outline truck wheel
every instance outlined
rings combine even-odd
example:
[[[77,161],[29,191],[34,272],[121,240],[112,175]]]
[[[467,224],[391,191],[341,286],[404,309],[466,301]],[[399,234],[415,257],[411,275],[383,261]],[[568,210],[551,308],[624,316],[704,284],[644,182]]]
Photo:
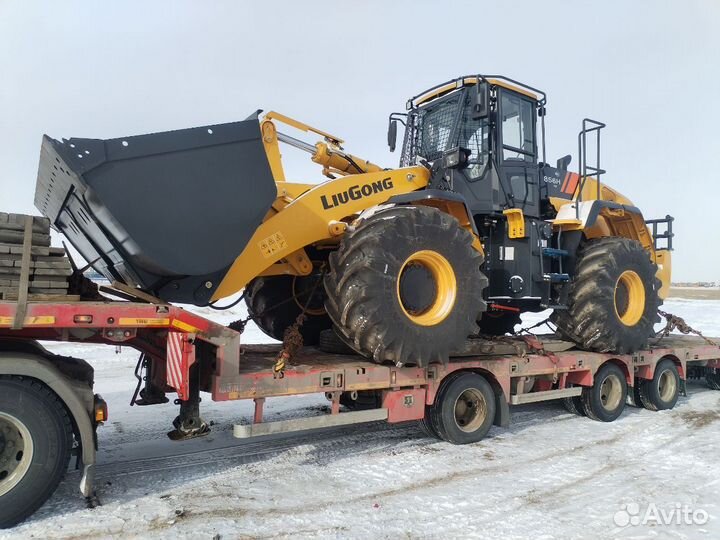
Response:
[[[472,247],[472,235],[453,217],[435,208],[402,206],[380,211],[366,220],[343,238],[340,248],[329,257],[330,271],[325,278],[326,308],[337,329],[355,350],[379,363],[388,361],[399,365],[412,364],[423,367],[430,363],[447,362],[451,350],[477,332],[477,317],[485,308],[482,292],[488,281],[479,269],[484,257]]]
[[[293,325],[307,303],[307,318],[299,329],[305,345],[317,345],[322,331],[331,327],[332,323],[325,312],[324,303],[325,296],[322,283],[317,282],[321,278],[319,273],[314,273],[307,276],[275,276],[254,278],[248,285],[245,300],[249,312],[253,320],[264,333],[275,340],[282,341],[285,329]],[[308,305],[308,298],[312,293],[312,297]]]
[[[491,385],[484,377],[476,373],[462,372],[445,383],[438,393],[435,402],[431,408],[429,416],[431,432],[436,433],[441,439],[454,444],[466,444],[479,441],[484,438],[493,424],[496,410],[495,395]]]
[[[0,382],[0,528],[8,528],[24,520],[42,505],[55,490],[67,470],[73,438],[71,422],[64,406],[54,393],[45,386],[31,379],[1,377]]]
[[[657,311],[662,302],[658,295],[660,282],[655,276],[657,268],[639,242],[625,238],[612,237],[588,241],[579,251],[575,273],[569,292],[568,309],[554,312],[553,319],[562,337],[575,341],[580,348],[586,350],[624,354],[635,352],[645,346],[649,337],[653,334],[653,325],[659,320]]]
[[[488,311],[483,313],[478,322],[480,329],[479,333],[482,335],[496,336],[500,336],[513,333],[516,325],[521,324],[521,318],[519,313],[515,312],[493,311],[493,312]]]
[[[680,377],[675,363],[670,359],[665,359],[658,363],[652,380],[639,380],[638,391],[640,402],[644,408],[654,411],[672,409],[676,404],[679,396],[680,386]]]
[[[591,388],[585,388],[582,395],[584,410],[587,416],[597,421],[612,422],[620,416],[625,407],[627,395],[627,384],[625,375],[620,367],[612,363],[606,363],[595,373],[594,384]]]

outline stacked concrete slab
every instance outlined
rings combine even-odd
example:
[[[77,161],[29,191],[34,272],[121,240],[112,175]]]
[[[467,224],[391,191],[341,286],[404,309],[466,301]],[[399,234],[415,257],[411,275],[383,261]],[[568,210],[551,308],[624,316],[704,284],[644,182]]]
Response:
[[[67,296],[68,280],[72,273],[72,266],[63,248],[50,247],[50,221],[42,217],[33,217],[30,253],[28,291],[30,296]],[[0,300],[14,300],[18,299],[21,278],[25,231],[27,216],[19,214],[0,213]]]

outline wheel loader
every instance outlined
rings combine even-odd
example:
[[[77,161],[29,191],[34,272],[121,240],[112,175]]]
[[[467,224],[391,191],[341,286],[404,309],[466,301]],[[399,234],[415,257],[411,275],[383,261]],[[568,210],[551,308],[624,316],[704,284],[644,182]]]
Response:
[[[405,126],[399,168],[384,168],[346,152],[343,139],[275,112],[258,111],[244,121],[106,140],[77,138],[59,140],[43,137],[35,203],[95,269],[110,280],[135,287],[164,301],[218,307],[241,290],[251,316],[263,331],[279,341],[294,324],[307,345],[315,345],[330,331],[357,352],[378,362],[423,366],[446,361],[468,337],[512,333],[521,312],[550,310],[558,333],[588,351],[631,353],[641,348],[653,331],[658,309],[669,288],[672,244],[671,217],[646,222],[640,210],[616,190],[600,182],[600,123],[586,118],[578,137],[579,171],[569,171],[570,155],[548,165],[545,154],[546,95],[541,91],[503,76],[469,75],[435,86],[408,100],[406,112],[390,114],[388,134],[390,149],[395,150],[399,125]],[[306,151],[328,179],[320,184],[287,181],[279,145]],[[314,146],[279,129],[296,129],[322,139]]]

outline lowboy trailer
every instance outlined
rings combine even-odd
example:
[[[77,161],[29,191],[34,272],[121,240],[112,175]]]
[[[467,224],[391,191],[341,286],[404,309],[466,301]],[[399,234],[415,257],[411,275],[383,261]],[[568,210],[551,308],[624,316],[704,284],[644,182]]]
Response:
[[[175,393],[180,410],[169,436],[177,441],[206,434],[210,429],[200,416],[200,392],[210,393],[213,401],[254,400],[253,420],[233,426],[235,437],[248,437],[373,421],[401,422],[418,421],[429,434],[454,444],[472,443],[484,438],[492,425],[508,426],[511,405],[561,399],[570,411],[601,421],[613,421],[621,415],[627,401],[654,410],[673,408],[688,377],[705,376],[712,387],[720,389],[720,347],[709,339],[674,336],[651,340],[651,347],[627,356],[580,351],[550,335],[468,341],[447,365],[433,364],[426,367],[400,367],[378,364],[353,354],[334,354],[307,347],[291,352],[283,345],[248,345],[241,342],[241,332],[170,304],[135,298],[124,301],[60,301],[0,302],[0,527],[10,527],[32,514],[52,494],[66,472],[71,454],[76,454],[83,471],[80,489],[90,504],[95,499],[94,482],[97,443],[96,428],[108,419],[107,406],[93,390],[93,368],[84,360],[52,354],[39,341],[78,342],[130,346],[142,353],[137,368],[145,370],[144,388],[137,388],[133,400],[138,406],[168,402],[166,394]],[[276,422],[264,422],[263,411],[266,398],[323,392],[331,402],[330,414]]]

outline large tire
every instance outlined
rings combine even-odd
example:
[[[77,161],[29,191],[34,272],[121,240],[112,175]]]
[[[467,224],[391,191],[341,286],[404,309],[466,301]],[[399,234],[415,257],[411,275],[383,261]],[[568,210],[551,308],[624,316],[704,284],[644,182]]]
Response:
[[[57,396],[44,385],[34,380],[10,377],[0,377],[0,528],[8,528],[22,521],[38,509],[53,493],[67,470],[73,438],[71,421],[64,406]]]
[[[664,359],[657,364],[655,370],[654,375],[652,380],[636,379],[637,393],[640,402],[644,408],[653,411],[673,409],[676,404],[680,393],[681,382],[677,367],[672,359]]]
[[[501,336],[514,333],[515,326],[521,323],[521,317],[519,313],[515,312],[498,311],[492,312],[488,311],[483,313],[478,322],[481,335],[496,336]]]
[[[569,292],[568,309],[554,312],[553,319],[561,336],[574,342],[582,349],[599,352],[632,353],[644,347],[653,333],[654,324],[659,320],[657,312],[662,302],[659,297],[660,282],[656,277],[657,268],[639,242],[624,238],[612,237],[588,241],[583,245],[578,253],[575,275]]]
[[[575,396],[571,397],[563,398],[561,401],[566,410],[571,413],[580,416],[586,416],[582,396]]]
[[[338,331],[355,350],[379,363],[390,362],[400,365],[414,364],[420,366],[448,361],[450,352],[468,337],[478,331],[476,320],[486,306],[481,294],[488,283],[480,268],[484,257],[472,247],[472,235],[453,217],[435,208],[402,206],[390,208],[376,213],[343,238],[340,248],[329,257],[330,272],[325,276],[326,308]]]
[[[445,441],[454,444],[467,444],[481,441],[492,427],[494,421],[496,409],[495,393],[489,382],[480,374],[469,372],[461,372],[457,376],[449,378],[443,385],[437,395],[436,399],[429,412],[429,431]]]
[[[583,409],[586,415],[593,420],[605,422],[612,422],[620,416],[625,408],[627,396],[627,381],[624,373],[618,365],[609,362],[600,367],[594,377],[594,385],[589,388],[584,388],[582,393]]]
[[[248,310],[254,321],[265,334],[274,339],[282,342],[285,330],[294,323],[304,307],[308,304],[307,318],[300,328],[304,344],[310,346],[317,345],[322,331],[332,327],[332,323],[325,311],[324,304],[325,297],[322,283],[318,283],[320,274],[314,273],[308,276],[276,276],[255,278],[248,284],[245,299]],[[312,300],[307,304],[308,298],[312,293]]]
[[[327,353],[345,355],[357,355],[356,351],[347,344],[338,334],[334,328],[330,328],[320,332],[318,345],[317,346],[320,350]]]

